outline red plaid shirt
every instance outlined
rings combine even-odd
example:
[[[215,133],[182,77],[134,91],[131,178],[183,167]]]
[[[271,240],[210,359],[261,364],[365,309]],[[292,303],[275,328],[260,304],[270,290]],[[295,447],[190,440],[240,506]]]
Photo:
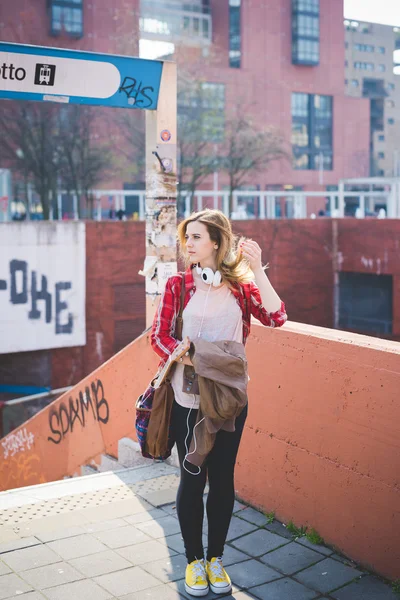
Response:
[[[156,353],[162,357],[162,365],[180,343],[174,336],[176,318],[179,314],[182,279],[182,273],[170,277],[167,281],[164,292],[154,319],[151,334],[151,344]],[[286,322],[287,316],[284,303],[282,301],[280,310],[270,313],[263,307],[259,290],[254,282],[241,284],[237,283],[231,291],[234,295],[242,311],[243,323],[243,344],[246,343],[250,330],[251,316],[255,317],[264,325],[268,327],[280,327]],[[185,280],[185,288],[184,309],[196,290],[191,268],[190,266],[184,274]]]

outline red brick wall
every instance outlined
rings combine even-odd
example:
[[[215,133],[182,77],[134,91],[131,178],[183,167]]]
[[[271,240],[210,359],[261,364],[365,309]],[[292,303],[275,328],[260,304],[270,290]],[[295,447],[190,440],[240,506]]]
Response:
[[[145,295],[144,278],[137,273],[143,266],[145,249],[144,232],[144,223],[136,222],[86,222],[86,321],[87,343],[83,348],[65,348],[52,351],[53,387],[59,387],[76,383],[140,334],[145,329]]]
[[[400,265],[398,259],[398,248],[400,236],[400,220],[315,219],[311,220],[241,221],[233,222],[234,232],[257,240],[263,250],[263,261],[270,264],[268,275],[286,305],[290,320],[329,328],[333,327],[333,279],[335,259],[335,248],[333,230],[336,223],[338,228],[337,245],[339,270],[361,272],[379,272],[393,275],[393,339],[400,339]],[[82,347],[52,350],[52,387],[61,387],[79,381],[143,331],[145,327],[145,302],[144,279],[137,274],[144,262],[144,224],[139,222],[88,222],[87,227],[87,266],[86,301],[87,345]]]
[[[237,221],[232,224],[235,232],[257,240],[262,247],[264,262],[270,264],[268,274],[273,284],[286,304],[290,320],[326,327],[333,327],[333,274],[335,254],[333,239],[333,230],[336,224],[338,229],[337,244],[339,270],[388,274],[393,275],[393,339],[400,340],[400,264],[398,260],[398,250],[400,235],[400,220],[316,219],[315,220]],[[33,353],[21,353],[0,356],[0,371],[5,382],[22,384],[29,381],[31,385],[50,385],[54,388],[74,384],[96,368],[143,331],[145,327],[145,302],[144,279],[137,274],[144,261],[144,222],[88,222],[86,230],[87,248],[86,312],[87,342],[85,347],[55,349]],[[22,374],[36,375],[27,379]],[[7,367],[12,363],[12,371]]]
[[[326,327],[332,327],[333,319],[333,271],[331,255],[331,221],[326,218],[316,220],[292,220],[240,221],[234,222],[234,230],[238,233],[254,239],[259,243],[263,250],[263,262],[269,263],[268,276],[281,297],[286,302],[288,315],[291,320]]]
[[[341,271],[367,273],[387,275],[393,275],[393,315],[392,338],[400,341],[400,262],[399,258],[400,246],[400,220],[390,219],[381,220],[369,219],[358,220],[354,219],[345,219],[340,222],[338,237],[339,262]]]

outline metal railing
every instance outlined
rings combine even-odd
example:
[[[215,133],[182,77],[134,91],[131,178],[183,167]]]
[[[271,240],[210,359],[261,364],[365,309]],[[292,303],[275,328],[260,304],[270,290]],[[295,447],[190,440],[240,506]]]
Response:
[[[383,208],[384,212],[379,215],[394,218],[400,218],[400,199],[393,192],[373,191],[356,192],[342,190],[335,191],[234,191],[232,197],[232,205],[230,209],[230,196],[229,191],[198,190],[192,194],[188,192],[181,193],[184,207],[184,217],[188,216],[192,210],[196,211],[205,208],[218,208],[233,219],[273,219],[286,218],[301,219],[318,216],[308,211],[308,200],[312,198],[319,198],[324,199],[323,215],[338,218],[349,216],[360,218],[376,213]],[[136,216],[138,220],[145,220],[145,190],[96,190],[96,219],[101,220],[106,216],[101,201],[103,197],[111,198],[115,211],[121,210],[126,212],[126,197],[136,196],[138,208]]]
[[[56,399],[63,393],[70,390],[70,386],[36,394],[25,396],[4,402],[1,406],[0,415],[0,438],[4,436],[31,418],[41,410]]]
[[[197,190],[192,194],[188,192],[180,192],[179,215],[188,216],[192,210],[196,211],[207,207],[220,209],[232,219],[301,219],[322,216],[340,218],[351,216],[362,218],[369,216],[400,218],[400,178],[370,178],[357,180],[342,180],[335,191],[294,191],[290,190],[276,191],[246,191],[238,190],[233,192],[231,204],[229,190]],[[91,192],[94,198],[94,220],[109,219],[110,208],[115,213],[129,213],[130,217],[139,220],[145,220],[146,194],[145,190],[96,189]],[[55,203],[57,207],[57,219],[79,219],[78,207],[79,199],[77,194],[69,194],[69,213],[64,210],[66,191],[59,191]],[[312,199],[324,199],[315,215],[309,207]],[[134,199],[135,208],[127,210],[127,198]],[[50,210],[50,219],[55,220],[55,212]],[[84,218],[90,218],[84,210],[80,215]],[[365,189],[354,191],[356,185]],[[380,186],[380,190],[373,189]]]

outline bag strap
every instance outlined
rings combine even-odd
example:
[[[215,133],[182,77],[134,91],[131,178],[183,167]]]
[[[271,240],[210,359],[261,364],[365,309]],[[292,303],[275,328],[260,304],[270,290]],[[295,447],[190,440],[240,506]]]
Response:
[[[183,320],[182,316],[184,307],[185,291],[185,273],[182,273],[181,295],[180,296],[180,306],[178,315],[176,319],[175,328],[175,337],[180,340],[182,340],[182,334]]]

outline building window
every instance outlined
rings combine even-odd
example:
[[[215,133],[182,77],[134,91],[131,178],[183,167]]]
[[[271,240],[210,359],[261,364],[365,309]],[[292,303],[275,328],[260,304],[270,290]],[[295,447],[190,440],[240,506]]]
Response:
[[[355,63],[354,61],[354,68],[362,70],[374,71],[374,64],[372,63],[356,61]]]
[[[241,68],[241,0],[229,0],[229,66],[233,68]]]
[[[349,80],[345,79],[345,85],[348,85],[348,81]]]
[[[359,81],[355,79],[352,79],[351,81],[351,85],[354,87],[359,87]]]
[[[319,48],[320,26],[319,17],[320,13],[319,0],[292,0],[292,64],[312,65],[319,65]]]
[[[385,47],[379,46],[378,49],[378,53],[385,54]]]
[[[365,52],[370,52],[370,53],[374,52],[375,48],[373,45],[369,44],[365,44],[355,43],[354,45],[354,49],[358,51]]]
[[[178,0],[167,2],[164,0],[141,0],[136,4],[140,5],[139,30],[145,35],[141,41],[141,45],[150,44],[151,40],[147,38],[147,34],[166,37],[169,44],[172,44],[172,38],[192,38],[198,41],[206,40],[211,41],[212,32],[211,29],[211,12],[209,0],[193,0],[189,3],[185,3]],[[140,53],[148,58],[158,52],[158,50],[154,48],[150,51]],[[166,53],[161,45],[160,47],[158,57],[171,52],[165,47]]]
[[[380,159],[384,159],[385,157],[385,153],[383,152],[378,152],[378,158]]]
[[[339,277],[339,328],[386,334],[392,334],[392,276],[362,273],[340,272]]]
[[[388,124],[392,125],[394,124],[394,120],[393,118],[389,118],[388,120]]]
[[[191,136],[193,136],[193,141],[205,141],[220,142],[224,140],[225,122],[225,84],[202,82],[194,85],[178,93],[178,118],[179,124],[185,128],[185,137],[190,141]]]
[[[386,71],[386,66],[383,64],[379,64],[378,67],[378,71],[382,72]]]
[[[293,165],[295,170],[315,170],[321,167],[325,170],[333,170],[332,124],[332,96],[313,95],[302,93],[292,93],[292,133]]]
[[[395,89],[395,84],[391,83],[388,83],[387,86],[387,90],[392,91]]]
[[[49,6],[51,25],[51,35],[57,35],[64,31],[72,37],[83,37],[83,0],[50,0]]]
[[[378,137],[378,141],[385,141],[385,137],[384,134],[380,134]]]

